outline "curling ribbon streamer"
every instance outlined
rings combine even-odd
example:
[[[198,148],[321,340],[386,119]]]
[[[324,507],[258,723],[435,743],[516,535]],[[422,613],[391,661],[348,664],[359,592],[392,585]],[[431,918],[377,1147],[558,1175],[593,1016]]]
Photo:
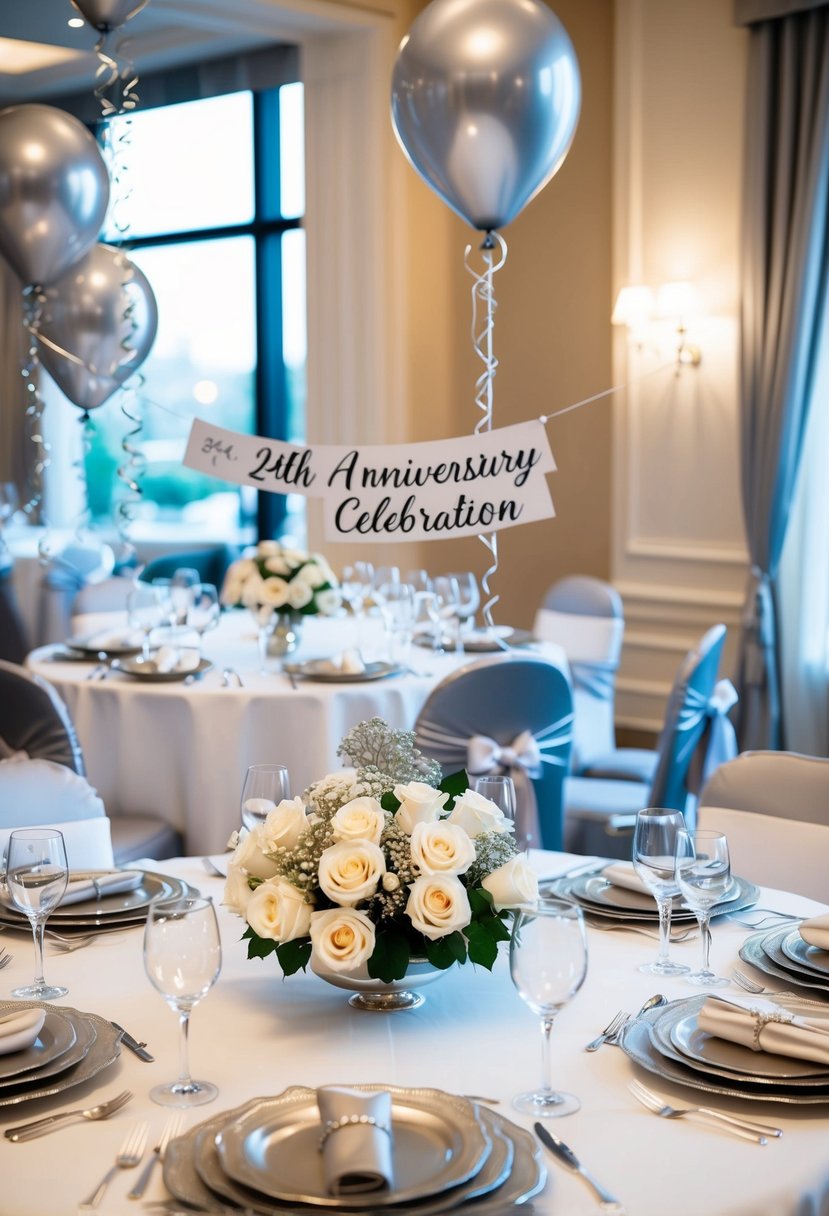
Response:
[[[23,294],[24,325],[29,337],[28,349],[21,370],[26,392],[25,401],[25,414],[29,439],[36,448],[30,474],[30,495],[23,508],[30,521],[37,517],[43,522],[42,503],[45,471],[50,463],[50,445],[46,442],[43,432],[43,417],[44,403],[38,384],[39,362],[37,340],[45,298],[40,287],[25,287]]]
[[[470,263],[471,245],[465,248],[464,266],[473,279],[471,292],[472,310],[471,334],[474,352],[485,366],[476,381],[475,403],[481,413],[474,429],[475,434],[490,431],[492,427],[493,403],[493,384],[498,362],[493,352],[494,315],[497,305],[493,288],[493,275],[504,266],[507,254],[507,244],[498,232],[490,231],[486,235],[480,249],[484,263],[483,273],[479,273]],[[505,642],[495,635],[492,611],[500,597],[491,590],[490,581],[499,569],[497,532],[477,536],[490,555],[491,561],[480,582],[485,596],[482,612],[484,622],[502,649],[508,649]],[[483,307],[483,320],[479,329],[479,306]],[[499,254],[497,262],[493,259],[493,250],[497,247]]]

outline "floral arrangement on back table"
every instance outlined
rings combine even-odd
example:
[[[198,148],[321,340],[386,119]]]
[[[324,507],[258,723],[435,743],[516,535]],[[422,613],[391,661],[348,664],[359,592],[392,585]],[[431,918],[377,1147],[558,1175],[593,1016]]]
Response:
[[[492,968],[500,941],[509,939],[508,917],[537,899],[536,877],[513,843],[512,826],[495,804],[469,788],[465,772],[441,780],[441,768],[414,748],[414,733],[394,730],[378,717],[355,726],[337,749],[355,768],[325,776],[300,797],[280,802],[262,824],[240,838],[229,866],[224,902],[247,921],[248,957],[265,957],[274,951],[286,976],[312,962],[322,970],[351,972],[366,964],[368,976],[387,982],[403,978],[411,958],[424,958],[439,969],[468,960]]]
[[[251,609],[266,607],[275,611],[296,612],[307,615],[336,613],[341,601],[336,576],[324,557],[288,547],[275,540],[263,540],[249,553],[231,564],[226,573],[221,592],[221,602],[228,606],[242,605]]]

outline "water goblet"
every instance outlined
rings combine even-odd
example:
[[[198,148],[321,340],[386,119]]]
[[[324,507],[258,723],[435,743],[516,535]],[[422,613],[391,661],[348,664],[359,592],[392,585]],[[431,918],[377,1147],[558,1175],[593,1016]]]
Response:
[[[462,636],[473,627],[475,614],[480,605],[480,593],[477,580],[473,572],[450,572],[449,577],[456,581],[459,591],[459,598],[457,606],[459,648],[462,649]]]
[[[219,976],[221,965],[221,946],[217,919],[212,902],[206,898],[182,897],[150,904],[144,935],[144,966],[150,982],[180,1017],[179,1075],[174,1082],[155,1086],[149,1093],[153,1101],[164,1106],[189,1107],[208,1103],[218,1095],[218,1088],[210,1082],[194,1080],[191,1076],[188,1055],[189,1018],[194,1006],[204,998]]]
[[[516,794],[513,779],[507,775],[486,775],[472,777],[472,788],[495,804],[513,827],[516,846],[524,852],[529,847],[527,842],[519,838],[517,830],[516,813]]]
[[[460,640],[460,624],[458,616],[461,595],[457,580],[451,576],[437,576],[434,581],[434,593],[437,600],[437,609],[440,620],[436,636],[436,650],[444,650],[444,632],[449,629],[449,635],[454,638],[455,650],[462,650],[462,644]]]
[[[170,581],[170,594],[171,612],[174,616],[174,624],[181,625],[186,622],[188,611],[193,599],[195,588],[202,583],[198,569],[182,567],[175,570]]]
[[[191,597],[186,616],[186,624],[198,634],[199,640],[199,655],[203,653],[203,638],[205,633],[217,627],[219,623],[221,611],[217,589],[214,585],[206,583],[198,583],[191,588]]]
[[[412,586],[416,592],[428,591],[432,591],[432,581],[426,569],[420,568],[407,570],[403,576],[403,581]]]
[[[35,952],[35,977],[33,983],[13,990],[11,995],[18,999],[50,1000],[67,995],[68,987],[47,984],[44,977],[43,947],[45,923],[51,913],[65,893],[68,880],[68,867],[63,834],[59,830],[39,827],[13,831],[9,838],[6,868],[6,882],[8,893],[15,907],[27,917],[32,928]]]
[[[685,902],[695,914],[700,928],[702,944],[702,968],[685,975],[686,983],[708,988],[728,986],[730,980],[715,975],[710,969],[709,958],[711,935],[709,923],[712,909],[725,895],[731,883],[731,870],[728,843],[724,834],[703,830],[694,832],[682,831],[677,834],[675,854],[675,871],[678,888]]]
[[[250,609],[257,627],[257,637],[260,666],[260,675],[268,675],[268,645],[278,623],[278,615],[275,609],[269,605],[252,605]]]
[[[241,799],[241,816],[244,826],[251,829],[264,822],[268,814],[280,801],[290,798],[290,780],[287,767],[279,764],[256,764],[248,767],[244,781]]]
[[[376,593],[388,640],[389,659],[392,663],[399,661],[407,666],[410,658],[410,647],[415,618],[415,592],[409,584],[397,582],[380,584],[376,589]]]
[[[681,812],[660,808],[646,808],[639,811],[634,831],[632,860],[636,873],[655,898],[659,913],[659,951],[656,961],[640,965],[639,970],[659,976],[670,976],[684,974],[690,970],[687,966],[671,961],[669,956],[672,901],[679,892],[675,875],[675,857],[677,834],[685,829],[685,822]]]
[[[520,1094],[512,1100],[514,1109],[537,1118],[559,1117],[573,1113],[580,1108],[580,1100],[572,1094],[560,1092],[553,1088],[550,1048],[550,1036],[556,1015],[581,987],[587,970],[587,946],[584,920],[580,907],[567,900],[551,897],[542,899],[530,909],[519,914],[510,945],[510,971],[512,980],[520,996],[541,1019],[542,1041],[542,1083],[537,1090]]]
[[[168,617],[163,590],[154,584],[139,582],[127,595],[127,613],[130,627],[142,631],[142,657],[146,662],[150,657],[150,637],[153,631],[166,622]]]

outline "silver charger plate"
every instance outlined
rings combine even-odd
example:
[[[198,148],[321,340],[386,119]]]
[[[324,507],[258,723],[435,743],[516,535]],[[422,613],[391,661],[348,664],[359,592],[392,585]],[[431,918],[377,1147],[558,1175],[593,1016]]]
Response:
[[[66,1017],[65,1020],[73,1032],[73,1040],[66,1050],[34,1071],[11,1077],[0,1082],[0,1096],[7,1093],[15,1093],[24,1086],[41,1086],[45,1078],[53,1077],[73,1067],[85,1058],[95,1041],[95,1030],[90,1023]]]
[[[75,1042],[77,1037],[73,1024],[54,1009],[47,1009],[45,1020],[34,1043],[30,1047],[0,1056],[0,1085],[7,1083],[11,1077],[16,1084],[21,1074],[35,1070],[39,1070],[68,1051]],[[17,1003],[8,1002],[0,1006],[0,1016],[15,1012],[18,1008]]]
[[[709,1072],[701,1073],[690,1067],[690,1063],[664,1053],[653,1037],[653,1020],[664,1013],[664,1008],[650,1012],[626,1025],[620,1034],[618,1044],[628,1057],[636,1064],[665,1081],[715,1096],[798,1105],[829,1104],[829,1085],[822,1089],[802,1089],[788,1084],[741,1082],[717,1077]]]
[[[148,871],[144,873],[141,884],[133,890],[106,896],[100,900],[90,900],[55,908],[47,923],[47,933],[50,925],[61,932],[72,927],[78,929],[128,927],[145,922],[148,908],[153,902],[180,897],[189,891],[188,885],[179,879]],[[28,920],[14,909],[5,904],[0,910],[0,923],[31,930]]]
[[[86,1040],[91,1034],[91,1042],[82,1058],[75,1064],[59,1072],[52,1078],[32,1077],[31,1084],[5,1088],[0,1092],[0,1107],[17,1105],[32,1100],[55,1095],[91,1079],[114,1062],[120,1055],[120,1041],[122,1033],[98,1015],[84,1012],[67,1006],[61,1006],[59,1011],[73,1022],[79,1040]],[[49,1008],[40,1002],[15,1002],[15,1008]]]
[[[558,884],[560,892],[570,895],[589,915],[636,922],[658,923],[658,909],[653,897],[613,885],[599,875],[582,875]],[[713,907],[712,913],[714,917],[745,909],[757,902],[760,892],[757,886],[735,875],[732,880],[733,885],[726,898]],[[672,923],[693,923],[696,919],[695,914],[681,903],[679,896],[673,902]]]
[[[107,645],[93,645],[96,634],[67,639],[63,644],[68,650],[96,659],[101,653],[110,656],[128,656],[139,654],[143,648],[140,640],[136,642],[134,634],[125,633],[119,641],[113,640]]]
[[[168,671],[157,671],[154,659],[144,660],[140,657],[119,659],[111,665],[113,671],[122,673],[135,680],[151,683],[169,683],[181,682],[190,677],[199,678],[213,667],[212,661],[202,657],[196,667],[187,669],[175,669]]]
[[[395,1189],[358,1196],[332,1196],[327,1189],[319,1150],[320,1122],[315,1089],[292,1087],[279,1096],[260,1101],[216,1136],[216,1146],[224,1173],[237,1182],[279,1201],[335,1208],[378,1208],[410,1202],[461,1185],[476,1176],[492,1148],[470,1102],[435,1090],[361,1084],[355,1088],[368,1093],[386,1090],[391,1094]]]
[[[829,978],[824,978],[812,972],[806,972],[783,954],[780,944],[792,928],[787,925],[770,931],[766,930],[751,936],[745,940],[739,951],[740,957],[768,975],[785,980],[789,984],[799,988],[809,989],[824,993],[829,997]]]
[[[820,976],[824,976],[829,983],[829,952],[809,944],[801,936],[799,930],[795,929],[790,931],[782,940],[780,944],[783,954],[800,968]]]
[[[363,671],[354,673],[332,670],[330,666],[331,659],[313,659],[302,662],[284,663],[284,670],[289,674],[314,681],[336,683],[366,682],[380,679],[401,673],[400,664],[382,661],[368,662]]]

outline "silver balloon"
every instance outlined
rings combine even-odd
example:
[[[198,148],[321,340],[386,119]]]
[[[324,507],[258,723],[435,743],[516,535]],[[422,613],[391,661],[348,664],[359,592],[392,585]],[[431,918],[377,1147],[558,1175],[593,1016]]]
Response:
[[[40,361],[70,401],[83,410],[91,410],[101,405],[140,367],[150,350],[156,334],[158,318],[156,301],[146,276],[119,250],[100,243],[63,276],[47,289],[38,339]]]
[[[145,7],[148,0],[71,0],[73,7],[80,12],[92,27],[100,31],[105,32],[116,29],[129,20]]]
[[[570,147],[579,117],[581,92],[579,69],[573,46],[561,22],[541,0],[433,0],[414,22],[398,51],[392,77],[392,120],[395,132],[413,167],[449,206],[478,230],[498,230],[510,222],[558,170]]]
[[[109,179],[105,162],[92,135],[77,119],[56,108],[32,103],[0,110],[0,251],[25,285],[48,285],[81,258],[95,243],[106,213],[109,197]]]

